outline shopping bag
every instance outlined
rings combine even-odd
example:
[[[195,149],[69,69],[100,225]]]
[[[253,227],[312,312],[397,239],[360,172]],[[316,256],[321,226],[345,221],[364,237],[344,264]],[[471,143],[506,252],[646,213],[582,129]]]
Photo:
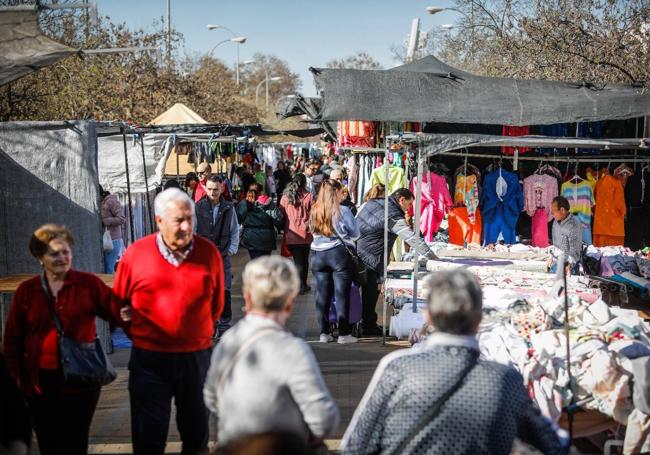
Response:
[[[108,229],[105,229],[103,236],[103,250],[106,252],[112,252],[113,250],[113,244],[112,239],[110,233]]]
[[[355,283],[352,283],[350,294],[350,308],[349,310],[348,321],[350,325],[355,324],[361,320],[362,316],[362,305],[360,289]],[[334,297],[330,306],[329,319],[330,323],[338,323],[338,320],[336,308],[336,301]]]
[[[288,247],[286,240],[286,236],[284,234],[281,241],[281,246],[280,253],[281,251],[281,256],[286,257],[292,257],[292,254]]]

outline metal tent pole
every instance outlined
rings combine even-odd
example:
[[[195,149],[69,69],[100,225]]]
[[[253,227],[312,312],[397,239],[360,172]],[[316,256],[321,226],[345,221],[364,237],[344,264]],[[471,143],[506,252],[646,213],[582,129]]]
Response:
[[[387,265],[390,252],[388,248],[388,209],[389,197],[388,184],[390,176],[388,161],[389,146],[387,142],[384,158],[385,172],[384,219],[384,252],[383,275],[384,280],[383,285],[383,316],[382,339],[382,344],[385,344],[386,340],[387,320],[387,287],[386,289],[387,281]]]
[[[148,178],[146,164],[145,155],[145,151],[143,139],[144,139],[144,134],[140,134],[140,140],[142,155],[143,167],[146,193],[145,194],[148,214],[149,216],[150,233],[154,233],[154,226],[153,215],[151,209],[150,197],[149,193]]]
[[[421,207],[422,185],[421,185],[423,173],[423,158],[421,153],[420,140],[418,136],[417,151],[417,181],[415,198],[414,219],[414,225],[415,241],[416,245],[414,254],[413,265],[413,296],[412,309],[413,313],[417,313],[417,290],[418,288],[417,277],[419,269],[419,256],[418,252],[420,248],[420,243],[421,239],[420,232],[420,213]]]
[[[130,177],[128,159],[128,152],[126,138],[126,134],[124,128],[120,128],[123,138],[124,153],[125,163],[126,179],[127,183],[127,192],[128,208],[130,229],[131,239],[132,244],[135,240],[134,223],[133,216],[131,194]]]

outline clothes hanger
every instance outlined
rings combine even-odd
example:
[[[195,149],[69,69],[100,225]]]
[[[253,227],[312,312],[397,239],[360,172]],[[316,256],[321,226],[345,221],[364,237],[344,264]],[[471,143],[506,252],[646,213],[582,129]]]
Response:
[[[585,180],[581,178],[578,173],[578,161],[577,158],[575,162],[574,175],[571,179],[571,181],[577,180],[579,182]]]

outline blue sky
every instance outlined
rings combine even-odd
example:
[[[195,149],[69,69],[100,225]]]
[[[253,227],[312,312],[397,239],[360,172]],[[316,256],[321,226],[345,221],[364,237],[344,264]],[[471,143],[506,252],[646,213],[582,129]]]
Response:
[[[249,59],[256,52],[275,55],[287,61],[292,70],[300,75],[303,82],[302,93],[314,96],[315,92],[309,66],[322,67],[331,59],[344,57],[359,51],[366,51],[388,68],[397,65],[390,50],[391,45],[401,43],[409,34],[412,18],[421,18],[421,30],[428,30],[435,26],[454,22],[455,12],[445,11],[432,16],[425,11],[426,6],[450,6],[450,0],[264,0],[171,0],[172,25],[185,36],[185,51],[190,54],[208,52],[216,43],[231,36],[224,30],[207,31],[207,23],[224,25],[248,39],[241,47],[241,61]],[[109,16],[115,22],[126,22],[129,27],[151,29],[153,21],[166,14],[166,0],[97,0],[100,14]],[[231,66],[236,62],[236,48],[234,44],[227,43],[216,48],[215,55]]]

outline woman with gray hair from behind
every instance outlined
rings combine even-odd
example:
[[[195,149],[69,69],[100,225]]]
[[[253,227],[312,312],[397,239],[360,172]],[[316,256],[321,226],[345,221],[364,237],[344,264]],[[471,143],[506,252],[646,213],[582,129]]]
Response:
[[[475,276],[462,268],[428,275],[426,282],[428,300],[424,315],[434,330],[421,345],[420,349],[405,349],[393,352],[382,359],[352,419],[342,441],[342,453],[347,454],[472,454],[509,455],[515,438],[532,445],[545,454],[560,454],[566,451],[551,425],[534,405],[524,388],[522,375],[510,367],[481,359],[476,335],[482,316],[482,291]]]
[[[338,410],[325,384],[312,352],[305,342],[286,331],[284,326],[291,314],[294,301],[299,291],[300,283],[295,265],[286,258],[274,255],[257,258],[247,264],[243,272],[243,294],[246,311],[246,317],[225,333],[214,350],[204,389],[206,407],[218,417],[218,442],[223,445],[248,436],[271,432],[293,433],[307,440],[321,440],[333,432],[339,423]]]

